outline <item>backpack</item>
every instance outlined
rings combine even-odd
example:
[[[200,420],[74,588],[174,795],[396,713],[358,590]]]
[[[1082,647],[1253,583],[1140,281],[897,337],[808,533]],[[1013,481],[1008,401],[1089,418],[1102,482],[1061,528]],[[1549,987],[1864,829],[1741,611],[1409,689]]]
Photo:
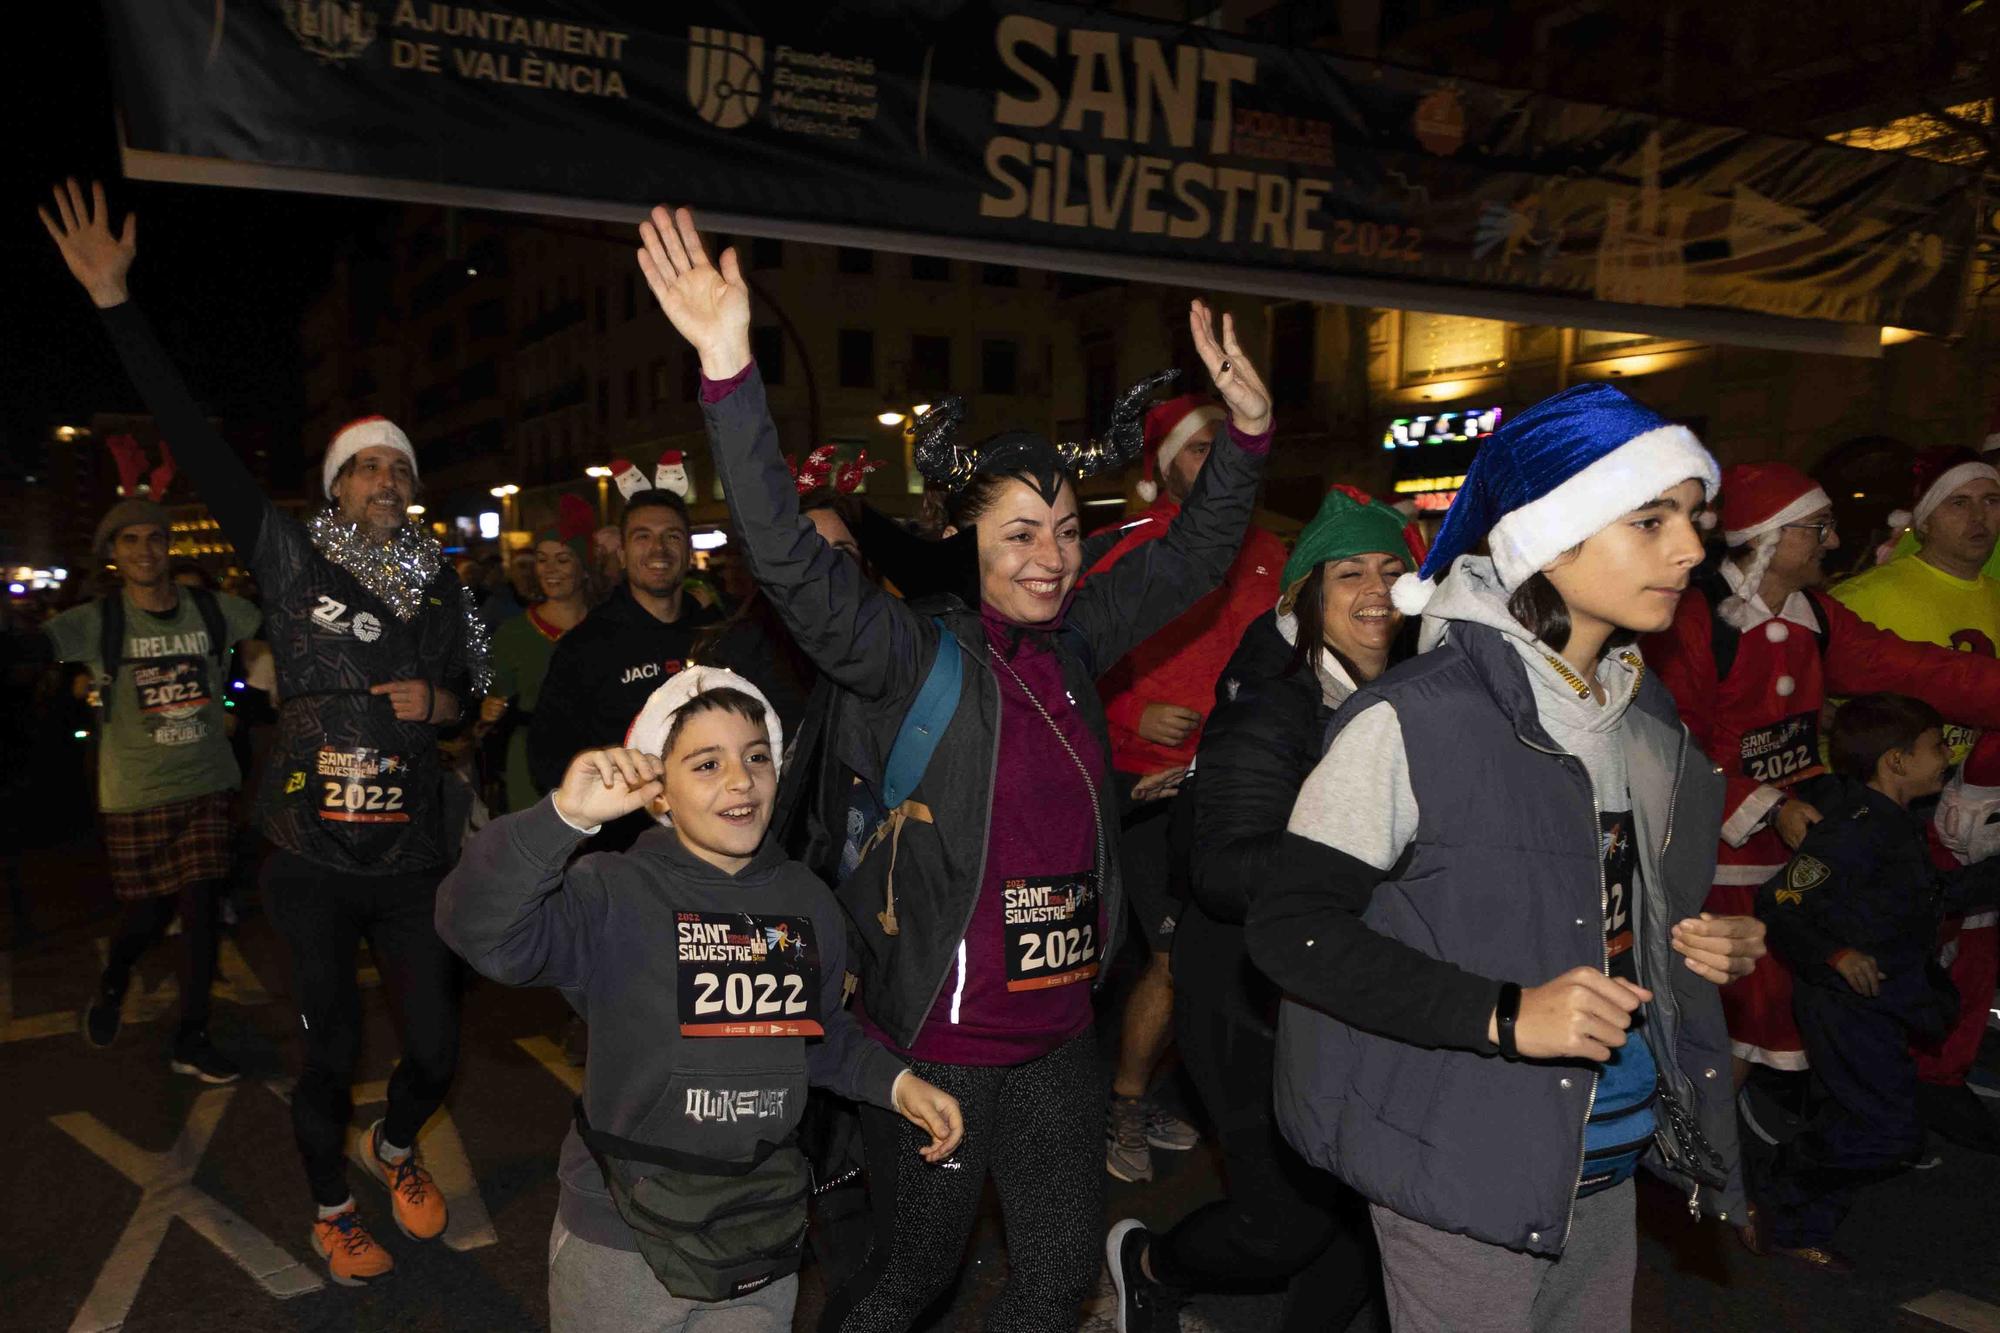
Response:
[[[891,849],[884,908],[877,917],[887,935],[898,934],[895,912],[893,875],[894,859],[902,830],[909,821],[932,822],[929,807],[909,797],[921,780],[956,709],[963,683],[963,653],[942,617],[933,617],[939,631],[939,646],[930,669],[902,721],[888,757],[879,792],[857,775],[850,786],[845,835],[836,872],[836,886],[847,881],[867,854],[886,839]]]
[[[122,592],[115,592],[98,600],[100,613],[99,660],[101,672],[98,692],[100,717],[107,722],[110,718],[118,670],[130,660],[124,657],[124,600]],[[215,594],[204,587],[182,588],[194,603],[209,639],[208,654],[219,670],[225,666],[230,648],[225,619]]]

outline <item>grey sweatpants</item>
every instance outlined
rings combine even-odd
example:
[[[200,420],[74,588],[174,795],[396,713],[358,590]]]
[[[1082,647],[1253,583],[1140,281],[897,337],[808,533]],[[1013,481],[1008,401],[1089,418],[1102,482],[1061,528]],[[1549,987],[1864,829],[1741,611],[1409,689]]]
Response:
[[[688,1300],[673,1296],[661,1285],[640,1253],[595,1245],[568,1232],[559,1217],[553,1225],[550,1241],[548,1289],[551,1333],[790,1333],[799,1284],[795,1273],[741,1298],[719,1302]]]
[[[1395,1333],[1629,1333],[1636,1257],[1635,1188],[1629,1181],[1577,1201],[1568,1243],[1561,1259],[1551,1259],[1440,1231],[1371,1203],[1370,1211],[1380,1246],[1387,1304]]]

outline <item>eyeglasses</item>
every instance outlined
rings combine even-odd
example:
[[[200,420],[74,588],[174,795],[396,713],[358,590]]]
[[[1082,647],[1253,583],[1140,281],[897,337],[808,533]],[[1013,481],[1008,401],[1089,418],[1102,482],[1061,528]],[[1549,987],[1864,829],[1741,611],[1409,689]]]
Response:
[[[1823,546],[1835,532],[1837,524],[1835,520],[1829,519],[1815,523],[1792,523],[1781,525],[1784,529],[1810,530],[1816,532],[1816,543]]]

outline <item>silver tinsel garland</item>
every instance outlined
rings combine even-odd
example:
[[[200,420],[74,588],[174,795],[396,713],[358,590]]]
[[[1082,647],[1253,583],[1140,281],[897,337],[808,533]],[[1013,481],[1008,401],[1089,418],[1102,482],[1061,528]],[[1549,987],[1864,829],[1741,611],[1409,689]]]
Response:
[[[385,541],[373,540],[358,525],[344,518],[335,507],[329,506],[307,520],[306,531],[320,555],[349,572],[362,586],[377,596],[405,623],[411,620],[422,610],[425,589],[444,564],[445,556],[437,541],[414,524],[404,523]],[[460,586],[464,624],[464,659],[476,693],[483,695],[491,687],[490,636],[469,589]]]

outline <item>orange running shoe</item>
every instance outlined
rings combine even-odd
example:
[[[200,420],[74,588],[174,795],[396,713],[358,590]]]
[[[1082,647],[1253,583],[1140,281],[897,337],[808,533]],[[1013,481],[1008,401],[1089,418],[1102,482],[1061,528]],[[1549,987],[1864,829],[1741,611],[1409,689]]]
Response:
[[[314,1221],[311,1238],[314,1251],[327,1261],[329,1274],[337,1284],[361,1287],[393,1272],[394,1262],[389,1253],[377,1244],[362,1224],[355,1209],[351,1206],[332,1217]]]
[[[420,1241],[434,1239],[444,1231],[447,1223],[446,1204],[431,1175],[421,1164],[414,1146],[401,1163],[393,1164],[383,1161],[378,1152],[383,1121],[377,1120],[369,1131],[367,1161],[369,1169],[389,1189],[395,1223],[407,1237]]]

